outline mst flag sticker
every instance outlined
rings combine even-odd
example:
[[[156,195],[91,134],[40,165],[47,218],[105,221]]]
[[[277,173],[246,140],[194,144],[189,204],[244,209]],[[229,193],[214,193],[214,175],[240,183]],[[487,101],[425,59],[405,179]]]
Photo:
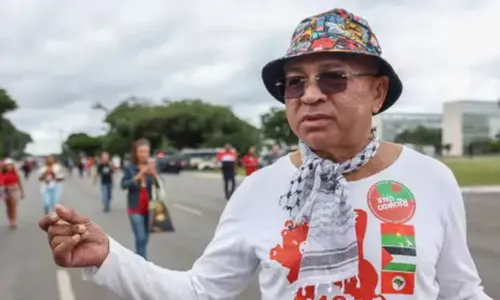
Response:
[[[381,224],[382,264],[382,294],[413,294],[415,283],[415,277],[417,258],[416,245],[414,227],[410,225],[383,223]]]

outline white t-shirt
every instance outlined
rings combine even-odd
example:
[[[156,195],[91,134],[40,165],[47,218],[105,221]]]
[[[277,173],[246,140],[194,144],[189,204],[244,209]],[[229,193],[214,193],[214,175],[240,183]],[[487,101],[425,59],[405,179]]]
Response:
[[[54,165],[53,163],[52,170],[53,176],[50,176],[43,181],[41,183],[41,190],[42,194],[46,189],[54,188],[56,184],[58,179],[64,179],[64,173],[62,168],[59,164],[55,163]],[[39,176],[42,176],[47,170],[47,166],[43,165],[39,170]]]
[[[113,240],[110,241],[110,253],[100,269],[88,268],[84,270],[84,278],[109,288],[126,299],[146,299],[159,300],[232,299],[244,289],[255,271],[260,265],[259,282],[263,300],[318,299],[324,300],[367,299],[406,300],[413,299],[431,300],[438,299],[492,299],[485,295],[475,266],[467,246],[464,205],[459,187],[451,171],[439,161],[404,147],[401,155],[394,164],[377,174],[359,181],[349,182],[349,200],[357,211],[356,229],[360,253],[359,276],[336,284],[336,288],[328,295],[314,295],[315,287],[311,286],[299,292],[294,284],[301,259],[301,246],[306,238],[307,229],[302,226],[294,229],[286,228],[291,217],[278,204],[280,196],[288,191],[289,183],[296,169],[288,155],[246,178],[228,203],[216,231],[215,237],[190,271],[182,272],[164,269],[144,260]]]

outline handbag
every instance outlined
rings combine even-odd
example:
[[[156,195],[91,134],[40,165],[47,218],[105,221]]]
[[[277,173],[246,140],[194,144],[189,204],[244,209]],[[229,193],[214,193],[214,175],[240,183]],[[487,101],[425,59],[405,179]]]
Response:
[[[149,204],[149,211],[150,227],[149,231],[152,233],[167,232],[174,232],[175,230],[171,216],[169,211],[165,203],[166,196],[163,185],[160,178],[156,178],[157,184],[152,186],[152,194],[153,198]]]

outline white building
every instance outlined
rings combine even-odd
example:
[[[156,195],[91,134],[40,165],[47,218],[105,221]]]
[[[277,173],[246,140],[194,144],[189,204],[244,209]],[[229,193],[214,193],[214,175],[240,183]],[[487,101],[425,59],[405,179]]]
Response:
[[[489,139],[495,139],[496,135],[500,133],[500,107],[499,102],[491,101],[455,101],[445,103],[443,110],[443,129],[442,134],[443,144],[451,144],[451,150],[448,155],[457,156],[462,156],[466,151],[466,149],[471,142],[482,141]]]
[[[373,118],[373,125],[378,127],[378,133],[381,140],[393,141],[401,133],[407,130],[413,130],[419,126],[421,126],[432,129],[442,129],[442,115],[438,113],[383,113]]]

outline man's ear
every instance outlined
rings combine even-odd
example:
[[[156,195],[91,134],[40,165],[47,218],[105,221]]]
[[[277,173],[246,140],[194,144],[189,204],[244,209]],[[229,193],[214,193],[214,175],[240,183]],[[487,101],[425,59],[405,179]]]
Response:
[[[372,105],[372,113],[375,114],[380,110],[386,98],[389,84],[389,80],[387,76],[383,76],[374,80],[374,91]]]

